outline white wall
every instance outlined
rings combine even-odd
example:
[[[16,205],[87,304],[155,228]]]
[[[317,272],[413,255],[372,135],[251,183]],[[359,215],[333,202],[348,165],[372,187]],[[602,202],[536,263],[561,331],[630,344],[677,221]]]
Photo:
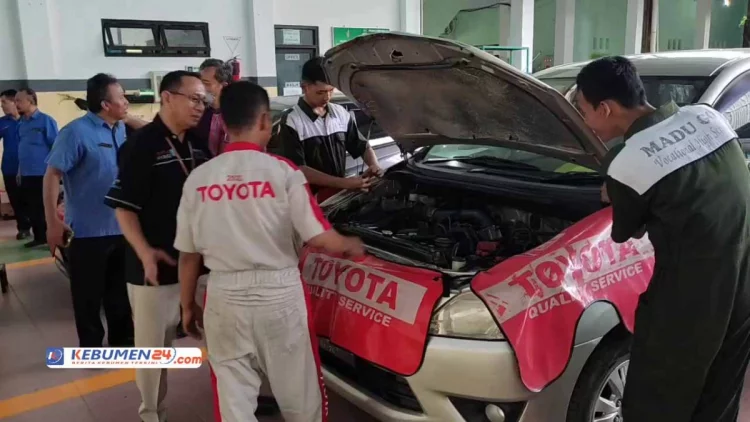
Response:
[[[315,0],[274,0],[274,25],[294,25],[317,26],[319,30],[320,53],[322,54],[332,47],[332,27],[345,27],[386,28],[392,31],[401,31],[401,13],[400,4],[401,0]]]
[[[162,20],[175,21],[197,21],[209,23],[210,39],[213,57],[224,59],[230,58],[230,51],[223,38],[224,36],[241,37],[236,53],[243,57],[248,56],[246,0],[212,0],[210,8],[208,3],[182,0],[54,0],[53,5],[58,28],[55,32],[64,53],[59,55],[58,75],[50,75],[50,79],[85,79],[98,72],[110,72],[121,78],[146,78],[151,70],[174,70],[189,65],[198,66],[202,58],[184,58],[104,57],[100,21],[103,18],[116,19]]]
[[[0,64],[0,80],[14,80],[25,79],[25,68],[23,64],[23,55],[19,41],[20,37],[20,31],[16,1],[14,0],[0,0],[0,50],[2,57]]]
[[[419,11],[418,4],[410,9],[405,2],[413,0],[316,0],[213,0],[209,3],[198,0],[33,0],[0,0],[0,49],[2,56],[0,67],[0,80],[32,79],[37,80],[84,80],[99,72],[111,73],[122,79],[147,79],[150,71],[164,71],[199,65],[203,58],[104,57],[100,19],[122,19],[208,22],[213,58],[228,59],[233,55],[223,37],[241,37],[234,54],[243,59],[242,76],[275,76],[273,25],[301,25],[318,27],[321,54],[332,46],[332,26],[387,28],[396,31],[418,27],[420,18],[412,9]],[[408,22],[402,22],[403,13],[409,13]]]

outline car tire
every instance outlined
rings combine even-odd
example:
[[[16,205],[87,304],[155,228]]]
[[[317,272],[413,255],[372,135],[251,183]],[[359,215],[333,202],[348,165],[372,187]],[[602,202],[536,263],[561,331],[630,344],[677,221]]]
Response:
[[[579,377],[571,397],[566,422],[593,422],[600,419],[616,422],[622,422],[621,408],[622,394],[630,356],[630,343],[629,338],[605,338],[590,357]],[[605,414],[611,416],[616,415],[610,419],[604,419]]]

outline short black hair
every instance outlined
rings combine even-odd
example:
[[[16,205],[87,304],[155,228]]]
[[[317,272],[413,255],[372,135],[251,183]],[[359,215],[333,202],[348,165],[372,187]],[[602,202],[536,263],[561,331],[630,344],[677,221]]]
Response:
[[[329,84],[328,79],[323,67],[323,57],[316,57],[311,59],[304,63],[302,70],[301,81],[313,84],[319,82]]]
[[[265,89],[254,83],[247,81],[240,81],[228,85],[222,89],[220,100],[220,108],[223,121],[228,130],[233,131],[239,131],[245,129],[252,128],[255,124],[258,117],[262,112],[270,108],[270,102],[268,93]]]
[[[30,96],[32,99],[34,105],[38,105],[38,99],[37,94],[34,89],[28,88],[22,88],[17,92],[22,92]]]
[[[0,93],[0,97],[13,98],[15,98],[17,91],[14,89],[9,89],[1,92]]]
[[[183,70],[176,70],[168,73],[164,75],[159,86],[159,94],[160,94],[166,91],[173,91],[178,89],[182,86],[183,78],[186,77],[193,77],[200,80],[200,75],[195,72],[191,72]]]
[[[216,73],[214,73],[216,80],[220,83],[228,83],[232,82],[233,70],[231,62],[225,62],[219,59],[211,58],[207,59],[200,65],[199,70],[202,71],[208,68],[214,68]]]
[[[109,86],[120,82],[115,77],[109,74],[99,73],[87,80],[87,85],[86,98],[88,110],[94,113],[98,113],[102,111],[102,101],[107,100]]]
[[[597,59],[588,64],[581,70],[576,79],[577,89],[595,109],[604,100],[614,100],[624,107],[630,109],[645,105],[647,101],[645,90],[641,79],[635,67],[630,60],[621,56],[610,56]]]

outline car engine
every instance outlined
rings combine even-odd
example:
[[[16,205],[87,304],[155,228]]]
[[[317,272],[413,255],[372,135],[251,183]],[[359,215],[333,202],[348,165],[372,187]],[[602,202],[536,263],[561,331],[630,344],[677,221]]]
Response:
[[[394,253],[448,270],[466,272],[487,269],[509,257],[525,252],[549,240],[573,223],[559,219],[505,205],[492,198],[470,193],[432,187],[415,187],[404,188],[398,181],[386,180],[368,194],[360,195],[346,204],[345,209],[339,209],[329,217],[339,230],[362,238],[366,243]]]

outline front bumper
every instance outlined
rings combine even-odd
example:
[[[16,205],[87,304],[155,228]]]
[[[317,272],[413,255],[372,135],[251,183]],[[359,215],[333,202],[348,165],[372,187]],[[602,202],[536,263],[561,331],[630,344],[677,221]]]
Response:
[[[574,355],[564,375],[540,393],[531,392],[521,383],[516,358],[508,342],[467,340],[433,337],[429,339],[422,367],[414,376],[401,377],[360,359],[355,359],[354,366],[321,348],[324,377],[329,388],[376,418],[386,422],[463,422],[488,421],[484,415],[484,409],[489,403],[504,409],[507,422],[553,422],[564,421],[570,396],[583,364],[598,342],[594,341],[574,348]]]

